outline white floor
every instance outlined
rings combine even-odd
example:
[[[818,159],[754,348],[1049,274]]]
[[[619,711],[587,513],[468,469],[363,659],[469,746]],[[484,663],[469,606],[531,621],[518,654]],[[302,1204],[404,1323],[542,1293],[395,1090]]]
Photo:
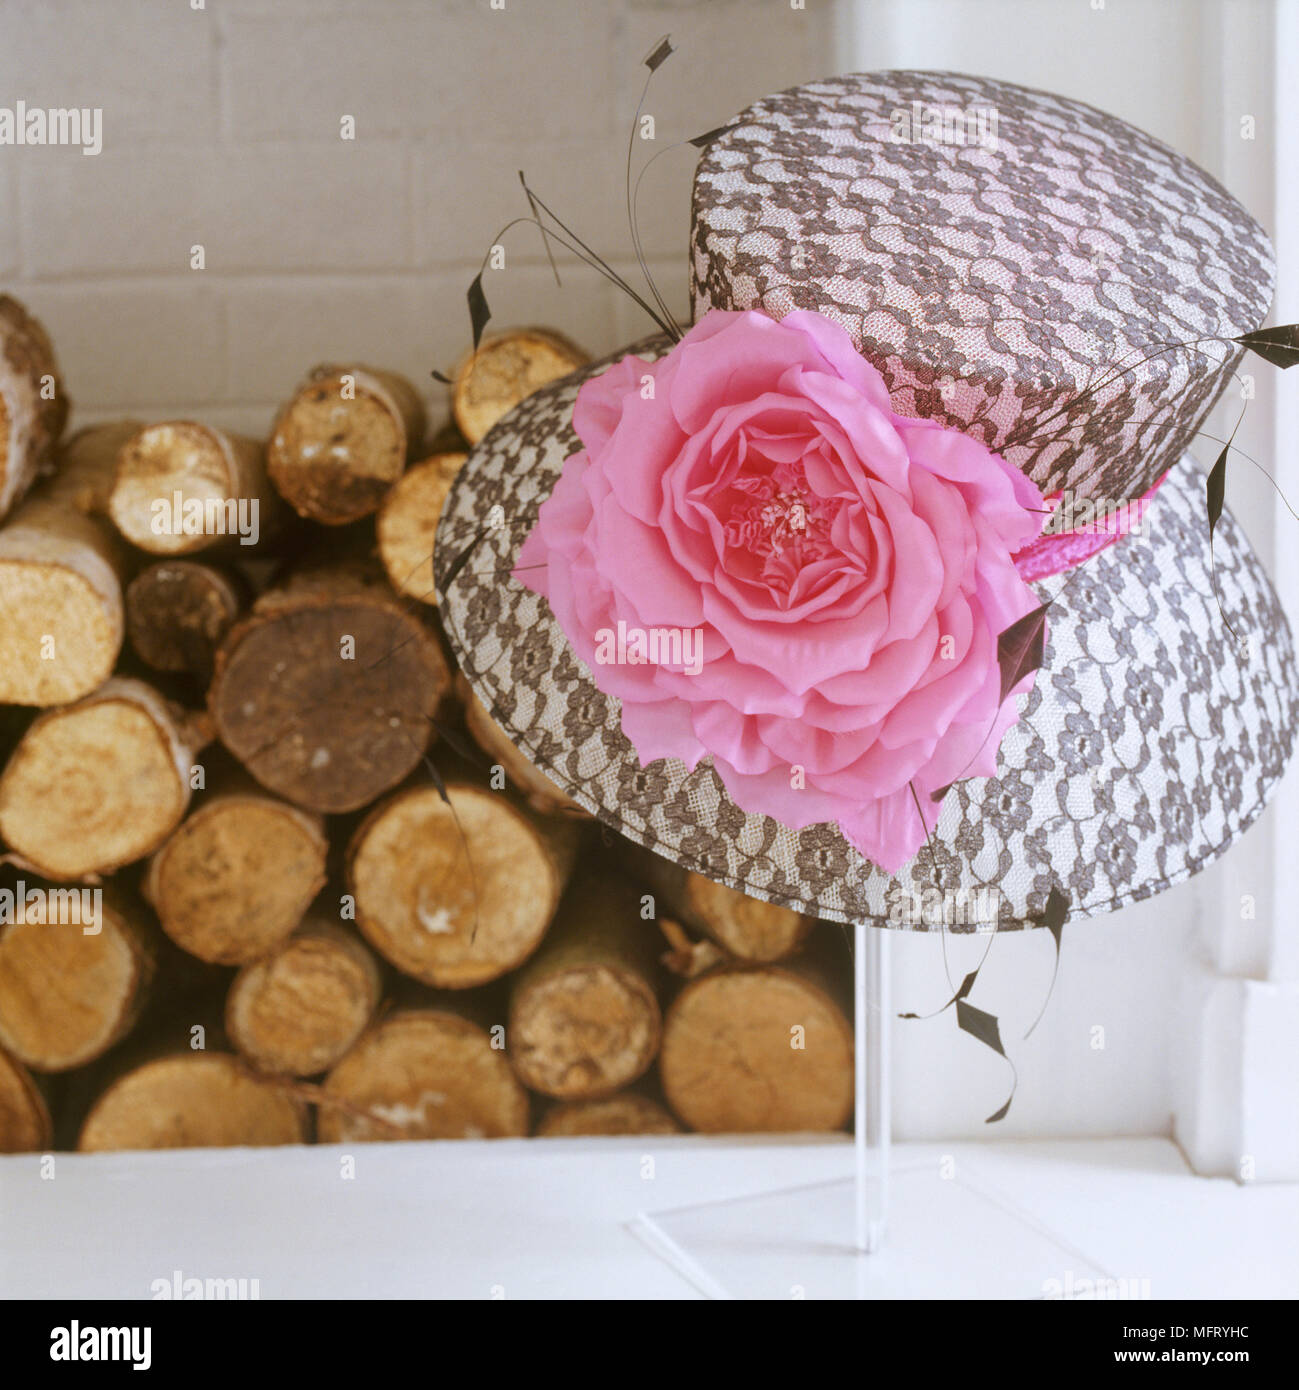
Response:
[[[855,1288],[867,1297],[1088,1294],[1097,1271],[1137,1297],[1299,1297],[1299,1186],[1255,1185],[1192,1176],[1174,1145],[1159,1139],[901,1146],[894,1153],[894,1230],[883,1254],[858,1262],[809,1229],[805,1251],[785,1245],[776,1264],[763,1227],[772,1213],[784,1213],[784,1241],[804,1198],[720,1208],[744,1220],[743,1239],[726,1241],[721,1264],[703,1244],[693,1284],[635,1233],[638,1215],[844,1178],[851,1171],[849,1145],[837,1139],[746,1142],[685,1137],[664,1139],[513,1141],[56,1157],[53,1177],[31,1156],[0,1158],[0,1298],[149,1297],[155,1279],[257,1279],[260,1297],[697,1298],[700,1284],[733,1293],[812,1297],[851,1291],[841,1280],[821,1281],[829,1254],[839,1275],[856,1269]],[[662,1223],[690,1243],[716,1214],[693,1211]]]

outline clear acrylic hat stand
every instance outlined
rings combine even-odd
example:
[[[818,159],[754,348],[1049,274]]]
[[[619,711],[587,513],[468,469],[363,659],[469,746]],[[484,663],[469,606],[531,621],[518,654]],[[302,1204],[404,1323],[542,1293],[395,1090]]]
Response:
[[[890,930],[858,924],[854,932],[854,987],[856,1116],[850,1168],[841,1179],[640,1214],[628,1229],[706,1296],[720,1299],[1045,1298],[1053,1288],[1111,1277],[1078,1251],[1016,1208],[1010,1199],[963,1173],[968,1165],[939,1154],[894,1164],[890,1128]]]

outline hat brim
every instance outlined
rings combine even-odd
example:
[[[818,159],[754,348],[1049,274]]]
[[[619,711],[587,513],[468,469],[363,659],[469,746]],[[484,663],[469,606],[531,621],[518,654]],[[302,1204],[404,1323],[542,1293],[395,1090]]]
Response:
[[[475,694],[523,753],[568,797],[628,838],[688,868],[759,898],[833,921],[959,930],[1031,927],[1055,884],[1069,896],[1069,920],[1106,913],[1144,899],[1201,871],[1257,818],[1291,754],[1297,712],[1292,634],[1274,590],[1242,532],[1225,511],[1214,532],[1212,574],[1203,475],[1188,457],[1172,469],[1137,534],[1126,536],[1073,572],[1035,585],[1044,598],[1053,598],[1045,663],[999,751],[998,777],[960,782],[948,794],[931,845],[893,877],[864,859],[831,823],[796,830],[738,809],[707,760],[692,772],[674,759],[644,766],[620,728],[620,702],[600,692],[541,598],[510,576],[518,553],[567,458],[580,448],[571,420],[580,383],[605,364],[595,364],[538,392],[509,413],[473,451],[448,496],[436,536],[435,579],[447,637]],[[981,903],[978,915],[913,910],[938,888],[947,903]],[[644,343],[633,350],[652,357],[662,346]]]

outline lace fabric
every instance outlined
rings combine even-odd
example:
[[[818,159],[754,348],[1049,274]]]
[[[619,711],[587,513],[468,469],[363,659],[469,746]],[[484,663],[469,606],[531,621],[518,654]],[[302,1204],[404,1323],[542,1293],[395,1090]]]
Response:
[[[1198,166],[1137,128],[1082,103],[990,79],[906,71],[843,75],[768,97],[745,111],[704,151],[695,176],[691,271],[695,318],[710,308],[761,308],[778,318],[795,308],[814,308],[840,323],[885,378],[897,413],[934,419],[973,434],[1030,475],[1042,490],[1117,499],[1140,497],[1185,452],[1205,414],[1228,381],[1242,349],[1217,340],[1257,329],[1272,302],[1275,264],[1266,235],[1240,204]],[[927,138],[927,116],[948,116],[941,139]]]
[[[619,727],[619,703],[600,693],[541,600],[509,577],[516,556],[567,456],[579,446],[570,422],[576,390],[596,365],[525,400],[481,442],[450,491],[436,538],[435,575],[445,629],[474,692],[523,753],[566,793],[610,827],[664,856],[747,893],[832,920],[890,923],[901,891],[920,895],[937,886],[956,900],[991,904],[1002,929],[1032,925],[1054,883],[1069,895],[1071,919],[1107,912],[1150,896],[1204,868],[1255,820],[1291,754],[1296,716],[1296,673],[1290,628],[1266,574],[1228,512],[1220,520],[1213,547],[1225,621],[1213,596],[1202,475],[1188,458],[1171,470],[1142,534],[1125,536],[1068,575],[1039,584],[1043,598],[1059,596],[1050,621],[1045,665],[1000,751],[998,777],[958,783],[948,795],[932,843],[894,879],[863,859],[830,824],[798,830],[738,810],[706,762],[692,773],[667,759],[644,767]],[[936,924],[913,914],[896,925],[925,931]],[[977,920],[947,924],[956,931],[990,924]],[[498,505],[505,525],[489,524]],[[1242,650],[1226,626],[1248,640]]]

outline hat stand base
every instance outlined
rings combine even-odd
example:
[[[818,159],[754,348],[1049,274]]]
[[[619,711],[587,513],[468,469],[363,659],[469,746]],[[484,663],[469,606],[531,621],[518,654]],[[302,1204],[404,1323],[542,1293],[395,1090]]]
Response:
[[[889,931],[857,925],[855,932],[856,1119],[852,1174],[841,1179],[639,1215],[628,1229],[707,1297],[722,1299],[1042,1298],[1067,1280],[1104,1279],[1106,1273],[1058,1236],[1015,1209],[1007,1199],[957,1175],[955,1167],[930,1160],[919,1165],[892,1167],[889,1121]]]

